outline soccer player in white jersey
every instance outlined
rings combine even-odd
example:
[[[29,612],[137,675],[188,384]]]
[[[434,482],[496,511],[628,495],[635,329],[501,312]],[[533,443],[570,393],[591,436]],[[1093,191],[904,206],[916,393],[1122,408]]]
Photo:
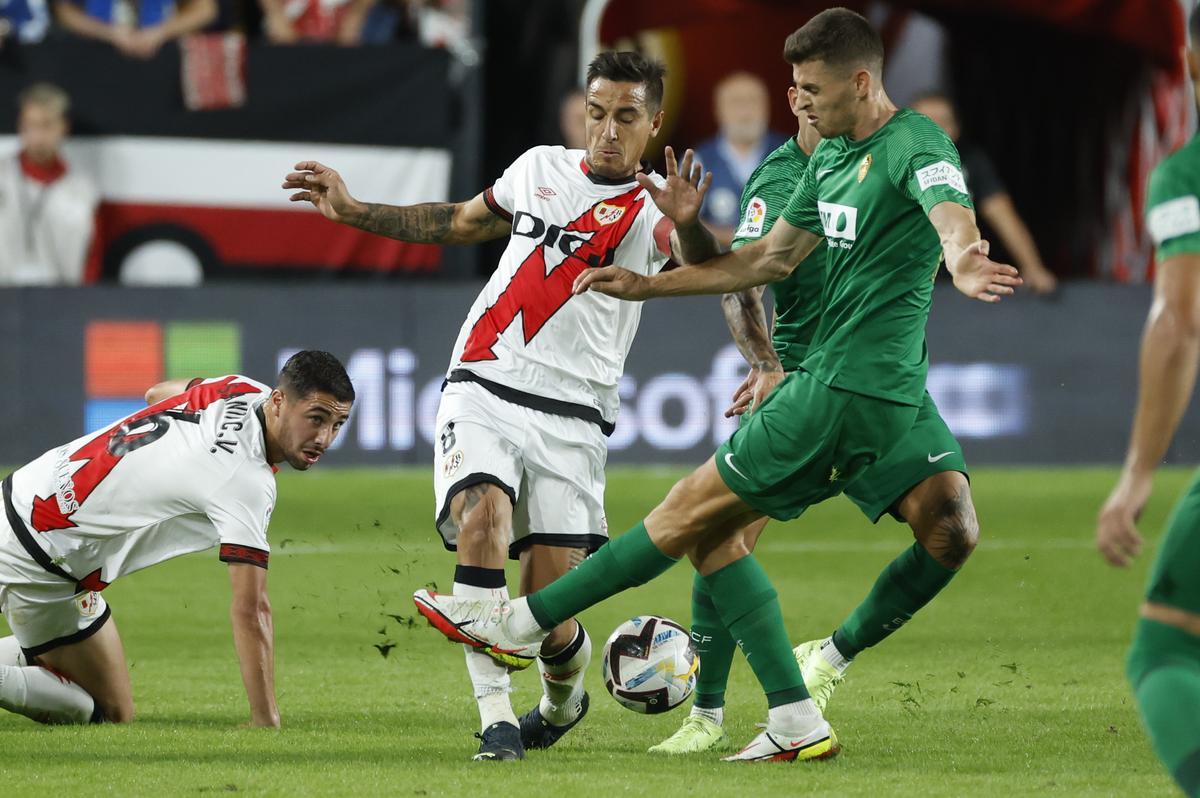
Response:
[[[147,408],[106,428],[49,451],[2,480],[4,515],[0,520],[0,606],[13,634],[0,640],[0,707],[47,723],[128,722],[135,716],[129,677],[120,636],[101,591],[119,577],[184,554],[219,546],[219,558],[228,563],[232,592],[231,617],[235,645],[249,702],[251,726],[278,727],[280,720],[274,692],[273,634],[266,574],[269,552],[267,529],[276,498],[275,464],[283,462],[305,471],[318,461],[348,417],[355,393],[341,363],[327,352],[301,351],[286,362],[275,390],[240,375],[160,383],[147,391]]]
[[[448,549],[457,549],[454,594],[506,598],[505,556],[519,559],[522,595],[554,581],[608,539],[603,503],[606,434],[611,434],[618,407],[617,387],[642,307],[594,294],[571,297],[572,280],[583,270],[620,261],[649,275],[660,270],[670,258],[689,263],[716,253],[715,239],[696,219],[708,183],[688,151],[678,169],[668,147],[666,179],[639,174],[642,154],[662,125],[663,67],[632,52],[605,52],[589,65],[586,90],[586,151],[540,145],[521,155],[493,185],[469,201],[401,207],[362,203],[352,198],[338,173],[316,162],[300,162],[284,183],[295,201],[310,201],[330,220],[406,241],[445,244],[473,244],[507,235],[509,243],[497,268],[472,307],[456,342],[438,415],[434,473],[436,523]],[[537,659],[545,693],[537,705],[518,720],[511,706],[509,671],[486,654],[466,646],[467,666],[481,714],[479,761],[522,758],[526,748],[548,748],[581,719],[589,706],[582,682],[592,647],[585,630],[570,618],[549,634]],[[514,656],[506,665],[521,669],[532,661]]]

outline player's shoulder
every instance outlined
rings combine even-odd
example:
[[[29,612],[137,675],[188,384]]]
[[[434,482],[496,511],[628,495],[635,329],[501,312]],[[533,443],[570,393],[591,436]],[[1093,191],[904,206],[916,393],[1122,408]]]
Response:
[[[957,147],[947,133],[930,118],[910,109],[901,109],[888,125],[887,149],[901,159],[917,153],[937,153],[958,156]]]
[[[233,373],[214,377],[201,378],[193,387],[189,388],[189,392],[194,390],[216,400],[224,400],[240,396],[255,397],[260,398],[271,393],[273,389],[266,385],[245,375]]]
[[[1200,135],[1196,135],[1186,144],[1162,160],[1152,171],[1150,179],[1150,203],[1168,200],[1174,196],[1191,195],[1200,195]]]
[[[571,153],[575,153],[582,157],[583,151],[577,150],[570,150],[560,145],[536,145],[523,152],[513,163],[515,164],[548,164],[562,162],[570,160]]]

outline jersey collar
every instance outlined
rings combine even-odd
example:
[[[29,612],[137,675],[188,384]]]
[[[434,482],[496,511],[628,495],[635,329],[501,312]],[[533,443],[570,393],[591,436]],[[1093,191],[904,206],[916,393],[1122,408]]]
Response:
[[[32,160],[26,152],[22,151],[19,156],[20,167],[24,175],[33,181],[45,184],[49,184],[59,179],[66,173],[67,169],[65,162],[57,155],[47,164],[40,164]]]
[[[630,175],[622,178],[608,178],[594,173],[587,164],[586,156],[580,160],[579,166],[584,175],[594,184],[612,186],[625,185],[634,182],[636,173]],[[646,161],[640,161],[639,171],[649,174],[651,170],[650,164]]]

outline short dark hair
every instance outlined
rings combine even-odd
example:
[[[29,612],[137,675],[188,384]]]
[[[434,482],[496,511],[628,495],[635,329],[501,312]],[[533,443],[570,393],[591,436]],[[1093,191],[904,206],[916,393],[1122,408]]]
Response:
[[[338,402],[352,402],[355,398],[355,392],[350,379],[342,363],[334,356],[328,352],[316,350],[302,350],[292,355],[286,362],[279,375],[279,388],[293,398],[305,398],[316,392],[331,394]]]
[[[606,51],[597,55],[589,64],[586,77],[586,85],[590,87],[593,81],[601,78],[618,82],[640,83],[646,87],[647,99],[653,114],[661,108],[664,92],[664,77],[667,69],[661,62],[649,59],[634,51]]]
[[[866,65],[881,72],[884,59],[883,41],[868,20],[861,15],[846,8],[836,7],[820,12],[786,39],[783,54],[784,60],[793,65],[819,60],[833,65],[844,66]]]

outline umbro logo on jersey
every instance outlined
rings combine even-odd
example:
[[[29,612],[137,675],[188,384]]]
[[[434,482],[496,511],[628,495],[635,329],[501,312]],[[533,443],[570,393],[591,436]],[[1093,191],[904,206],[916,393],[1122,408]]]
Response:
[[[547,200],[552,197],[557,196],[556,192],[551,188],[543,186],[539,186],[536,192],[536,194],[540,199]]]

